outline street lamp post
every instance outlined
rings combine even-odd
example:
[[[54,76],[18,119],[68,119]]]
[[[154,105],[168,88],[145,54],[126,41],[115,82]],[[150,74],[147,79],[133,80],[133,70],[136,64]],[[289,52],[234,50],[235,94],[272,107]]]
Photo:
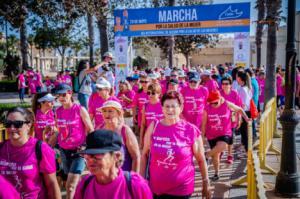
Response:
[[[291,197],[295,197],[300,196],[300,177],[297,171],[297,161],[296,152],[295,133],[296,127],[299,121],[295,109],[295,67],[296,52],[295,45],[295,9],[296,7],[295,0],[288,0],[288,10],[287,33],[286,56],[286,67],[285,86],[286,96],[285,107],[284,111],[279,120],[282,125],[283,136],[282,139],[282,146],[281,161],[280,170],[276,178],[275,192],[280,195]]]

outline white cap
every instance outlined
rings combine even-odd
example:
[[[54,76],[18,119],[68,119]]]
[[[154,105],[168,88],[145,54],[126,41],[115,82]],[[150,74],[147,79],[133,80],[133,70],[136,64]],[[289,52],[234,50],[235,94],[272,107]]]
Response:
[[[113,56],[111,52],[105,52],[103,56],[106,57],[114,58],[113,57]]]
[[[111,86],[110,82],[105,79],[106,78],[101,77],[97,79],[96,86],[98,88],[111,88]]]
[[[103,105],[102,104],[101,110],[104,108],[108,108],[109,107],[114,108],[121,111],[123,110],[122,106],[119,102],[111,100],[106,101]]]
[[[204,70],[204,72],[200,75],[202,76],[203,75],[210,76],[211,74],[212,73],[208,70]]]
[[[161,76],[159,74],[155,73],[152,73],[148,74],[148,77],[151,79],[157,79]]]
[[[171,74],[172,70],[170,68],[166,68],[164,72],[164,76],[171,76]]]
[[[42,97],[37,100],[39,102],[45,102],[43,101],[51,102],[55,100],[55,97],[51,94],[50,93],[46,94],[46,95]]]
[[[179,70],[178,72],[178,76],[181,77],[185,77],[185,72],[183,70]]]

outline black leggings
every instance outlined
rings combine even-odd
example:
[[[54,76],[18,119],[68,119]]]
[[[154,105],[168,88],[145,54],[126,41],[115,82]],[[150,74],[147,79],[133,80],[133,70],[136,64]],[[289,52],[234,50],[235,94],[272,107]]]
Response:
[[[247,123],[244,119],[243,117],[242,119],[242,123],[240,129],[241,137],[241,141],[244,146],[246,151],[248,150],[248,133],[247,135],[248,127]],[[251,115],[250,111],[245,111],[245,112],[250,119]]]
[[[154,194],[153,197],[155,199],[188,199],[192,196],[191,195],[183,196],[177,196],[164,194],[162,195],[158,195]]]

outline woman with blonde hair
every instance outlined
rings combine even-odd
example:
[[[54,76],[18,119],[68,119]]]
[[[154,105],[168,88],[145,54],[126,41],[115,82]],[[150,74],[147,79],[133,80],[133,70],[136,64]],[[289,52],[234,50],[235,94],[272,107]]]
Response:
[[[131,171],[139,172],[140,160],[140,153],[137,140],[134,134],[131,129],[128,125],[124,124],[123,110],[121,104],[116,101],[110,100],[105,102],[101,108],[101,112],[103,116],[104,119],[104,123],[101,129],[105,129],[113,131],[121,135],[123,141],[122,148],[124,156],[124,162],[122,168],[122,170],[127,171]]]

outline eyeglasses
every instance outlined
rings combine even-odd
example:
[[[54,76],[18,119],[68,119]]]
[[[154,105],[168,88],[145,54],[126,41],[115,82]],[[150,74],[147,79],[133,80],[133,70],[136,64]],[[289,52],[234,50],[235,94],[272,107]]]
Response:
[[[9,120],[5,120],[7,121],[4,121],[4,124],[5,128],[11,128],[12,126],[12,125],[16,128],[20,128],[25,124],[31,123],[29,121],[25,121],[17,120],[13,121]]]
[[[91,160],[92,159],[96,161],[98,160],[102,160],[105,154],[94,154],[96,155],[88,154],[85,154],[81,155],[82,158]]]
[[[230,83],[222,83],[222,85],[230,85]]]
[[[166,106],[162,106],[166,109],[174,109],[180,106],[178,105],[170,105],[172,106],[164,105]]]
[[[139,82],[143,84],[144,83],[148,83],[150,81],[141,81]]]
[[[147,94],[148,95],[154,95],[158,93],[154,92],[148,91]]]

